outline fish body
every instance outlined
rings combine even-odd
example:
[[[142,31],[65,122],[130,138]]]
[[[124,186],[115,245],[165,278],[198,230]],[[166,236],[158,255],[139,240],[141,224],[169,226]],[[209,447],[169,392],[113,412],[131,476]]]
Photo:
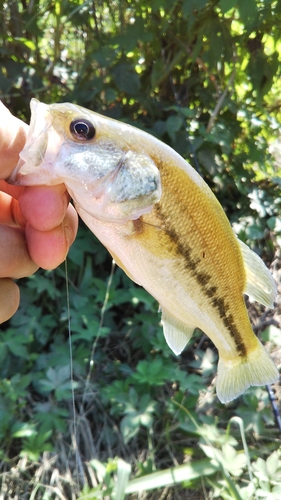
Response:
[[[30,132],[18,165],[9,182],[25,185],[53,184],[64,183],[73,199],[77,210],[83,220],[109,251],[117,263],[133,281],[144,287],[160,304],[164,334],[168,344],[177,355],[182,351],[197,326],[206,333],[218,349],[219,355],[217,382],[217,395],[222,402],[228,402],[243,393],[249,386],[269,384],[278,379],[278,370],[253,332],[243,298],[244,292],[267,306],[272,308],[276,292],[275,283],[270,273],[258,256],[236,238],[221,206],[205,182],[189,164],[172,149],[152,136],[134,127],[116,121],[69,103],[46,105],[33,100]]]

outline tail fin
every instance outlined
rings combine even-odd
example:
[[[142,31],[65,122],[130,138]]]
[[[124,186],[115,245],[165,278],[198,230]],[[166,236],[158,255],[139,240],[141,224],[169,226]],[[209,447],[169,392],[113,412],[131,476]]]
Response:
[[[277,368],[272,360],[260,342],[258,342],[257,348],[253,351],[245,358],[238,357],[232,360],[227,360],[220,357],[218,364],[218,370],[216,388],[218,398],[222,403],[226,403],[236,398],[247,390],[251,386],[260,386],[273,383],[277,381],[279,377],[279,373]]]

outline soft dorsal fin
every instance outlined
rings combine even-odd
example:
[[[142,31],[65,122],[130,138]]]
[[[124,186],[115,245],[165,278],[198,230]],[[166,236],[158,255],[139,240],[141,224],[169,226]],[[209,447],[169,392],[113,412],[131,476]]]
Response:
[[[266,307],[273,308],[277,292],[277,288],[273,276],[258,255],[254,252],[244,243],[240,240],[238,240],[243,257],[246,274],[246,288],[243,292]]]
[[[172,316],[164,309],[162,309],[162,316],[163,330],[166,341],[168,345],[176,355],[180,354],[190,339],[193,333],[195,326],[191,326],[187,325],[181,321]]]

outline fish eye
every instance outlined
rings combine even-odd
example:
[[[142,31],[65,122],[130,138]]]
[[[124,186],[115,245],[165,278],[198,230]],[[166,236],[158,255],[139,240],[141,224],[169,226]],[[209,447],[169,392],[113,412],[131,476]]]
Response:
[[[70,125],[70,131],[73,137],[81,141],[88,141],[92,139],[95,135],[96,131],[94,126],[91,121],[88,120],[83,118],[80,118],[73,120]]]

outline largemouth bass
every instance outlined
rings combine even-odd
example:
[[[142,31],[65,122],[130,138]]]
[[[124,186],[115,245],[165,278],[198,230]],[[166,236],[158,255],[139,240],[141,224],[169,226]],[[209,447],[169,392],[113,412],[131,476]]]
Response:
[[[158,301],[162,312],[163,331],[168,344],[177,355],[183,350],[197,326],[206,333],[218,349],[219,357],[216,387],[217,395],[221,402],[227,402],[239,396],[250,386],[269,384],[278,380],[278,371],[272,360],[253,332],[242,294],[247,294],[266,306],[273,307],[276,291],[274,280],[261,259],[236,237],[221,206],[205,182],[189,164],[173,150],[152,136],[136,128],[69,103],[46,105],[34,99],[31,103],[32,113],[30,131],[18,165],[9,181],[22,186],[65,184],[82,219],[105,246],[117,263],[133,281],[142,286]]]

